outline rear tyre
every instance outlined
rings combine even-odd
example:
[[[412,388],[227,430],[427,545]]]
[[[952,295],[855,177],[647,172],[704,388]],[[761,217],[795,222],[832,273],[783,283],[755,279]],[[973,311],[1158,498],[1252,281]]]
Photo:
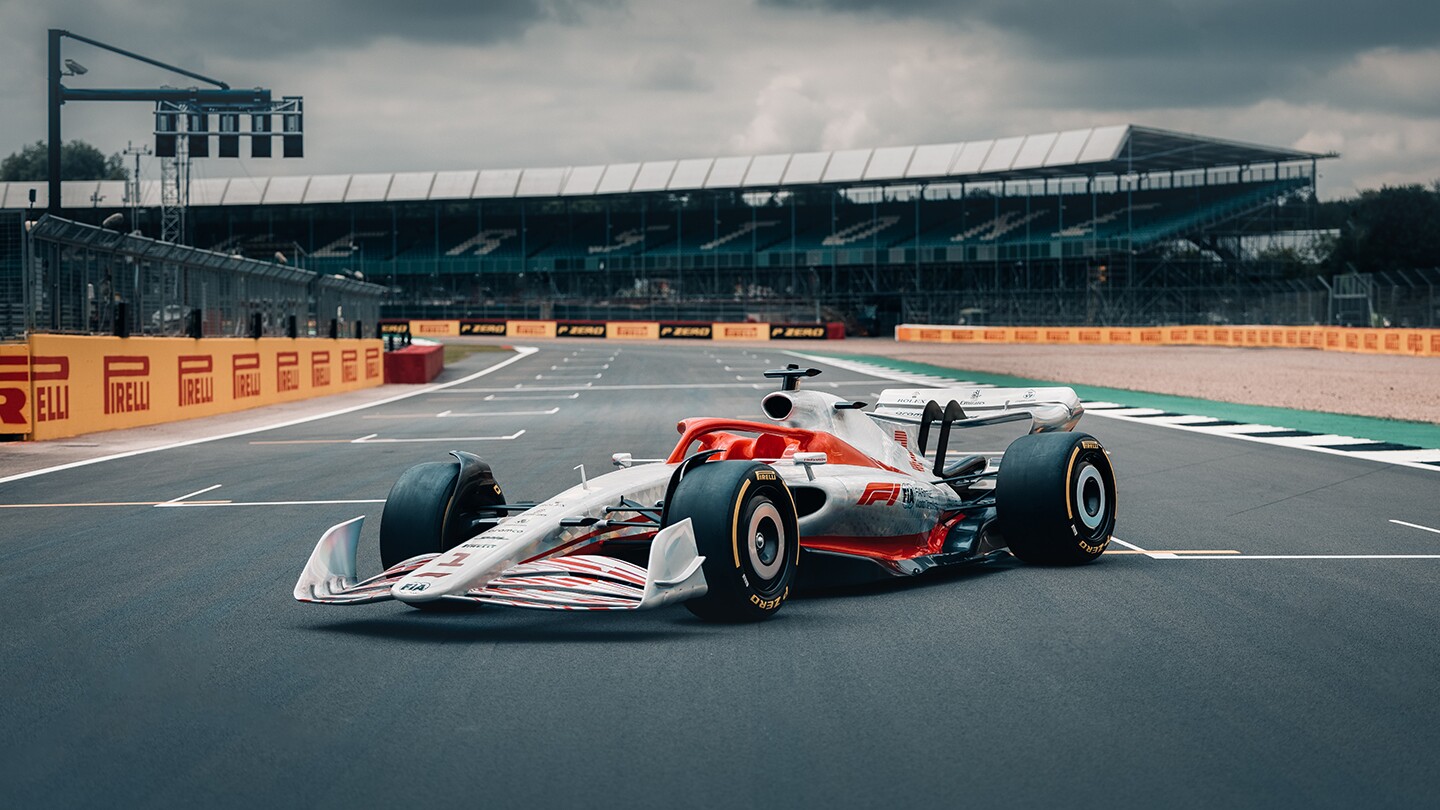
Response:
[[[667,505],[667,526],[690,517],[708,588],[706,595],[685,602],[686,608],[703,620],[721,622],[746,622],[764,620],[774,615],[788,598],[800,552],[796,513],[788,488],[773,469],[764,464],[744,461],[719,461],[701,464],[682,477]]]
[[[995,489],[998,526],[1013,555],[1030,564],[1073,565],[1094,561],[1105,551],[1113,531],[1116,512],[1116,491],[1113,471],[1108,456],[1098,441],[1084,433],[1054,432],[1025,435],[1009,445],[1002,458]]]

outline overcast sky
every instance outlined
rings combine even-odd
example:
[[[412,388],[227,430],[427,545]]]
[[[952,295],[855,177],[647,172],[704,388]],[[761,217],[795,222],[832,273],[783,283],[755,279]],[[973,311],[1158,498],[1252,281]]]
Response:
[[[197,0],[0,0],[0,156],[45,137],[45,30],[60,27],[246,87],[306,97],[306,159],[197,161],[195,177],[583,165],[623,161],[937,143],[1122,123],[1132,123],[1343,155],[1321,164],[1321,196],[1329,199],[1369,187],[1440,180],[1440,3],[1435,0],[911,0],[400,0],[253,0],[219,3]],[[151,140],[152,119],[144,103],[71,103],[64,114],[64,138],[89,140],[108,153]],[[88,75],[66,79],[68,87],[185,86],[193,83],[68,40],[63,53],[90,68]]]

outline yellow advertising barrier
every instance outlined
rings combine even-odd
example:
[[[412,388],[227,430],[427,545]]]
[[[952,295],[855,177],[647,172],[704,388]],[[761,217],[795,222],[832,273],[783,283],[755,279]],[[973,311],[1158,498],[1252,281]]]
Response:
[[[31,434],[33,422],[33,392],[31,380],[30,353],[28,344],[0,344],[0,434]]]
[[[460,320],[411,320],[410,325],[410,334],[414,337],[423,337],[427,338],[440,337],[452,337],[461,335]]]
[[[611,339],[643,339],[658,340],[660,336],[660,324],[656,322],[607,322],[605,326],[606,331],[605,336]]]
[[[902,324],[896,327],[896,341],[906,342],[1065,345],[1180,345],[1267,348],[1305,348],[1360,353],[1440,357],[1440,329],[1421,329],[1239,325],[1235,326],[1109,327],[978,327],[917,324]]]
[[[712,323],[712,339],[719,341],[742,340],[769,340],[769,323]]]
[[[556,338],[556,323],[552,321],[507,321],[506,337],[535,338]]]
[[[34,335],[27,345],[0,350],[0,402],[16,401],[13,386],[19,384],[29,403],[28,430],[11,431],[8,423],[1,432],[28,433],[31,439],[52,439],[92,432],[178,421],[381,385],[383,378],[382,345],[378,340],[287,339],[283,338],[242,339],[128,338],[52,335]],[[21,383],[22,364],[29,364]]]

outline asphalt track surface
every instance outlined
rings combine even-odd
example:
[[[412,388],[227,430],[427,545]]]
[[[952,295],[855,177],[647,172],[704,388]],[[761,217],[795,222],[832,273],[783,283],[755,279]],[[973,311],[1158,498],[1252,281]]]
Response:
[[[1094,417],[1081,425],[1111,448],[1119,478],[1119,539],[1097,564],[1072,570],[1006,562],[911,580],[809,593],[763,625],[708,626],[678,606],[638,614],[489,611],[433,615],[392,603],[344,608],[298,604],[289,595],[308,553],[325,527],[365,512],[361,572],[376,571],[379,504],[387,490],[401,470],[458,446],[486,456],[512,498],[545,497],[575,481],[580,462],[593,476],[607,469],[611,451],[660,456],[673,445],[675,420],[690,415],[756,416],[764,369],[788,361],[778,348],[622,346],[582,342],[544,344],[537,353],[460,386],[328,419],[0,483],[0,577],[5,629],[0,636],[0,802],[10,807],[699,806],[1421,806],[1435,803],[1440,726],[1439,560],[1440,546],[1440,473]],[[833,369],[813,382],[861,400],[892,384]],[[446,374],[451,378],[493,364],[503,356],[478,354]],[[24,504],[117,504],[10,508]]]

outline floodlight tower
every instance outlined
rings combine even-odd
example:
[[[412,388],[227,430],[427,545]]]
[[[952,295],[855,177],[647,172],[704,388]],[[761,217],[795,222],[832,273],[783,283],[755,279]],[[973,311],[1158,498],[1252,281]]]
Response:
[[[219,157],[239,157],[239,140],[242,135],[251,138],[251,157],[270,157],[272,137],[276,134],[271,125],[272,115],[280,114],[283,122],[282,139],[284,157],[303,157],[302,99],[297,96],[273,101],[270,89],[233,90],[227,83],[83,36],[59,29],[49,29],[48,65],[49,75],[48,212],[56,215],[61,209],[60,159],[61,149],[61,108],[67,101],[147,101],[155,103],[156,157],[185,159],[180,153],[181,120],[189,157],[208,157],[210,134],[219,135]],[[61,43],[66,37],[214,86],[213,88],[71,89],[61,83],[62,77],[83,75],[89,71],[79,63],[61,56]],[[219,115],[220,132],[209,132],[210,115]],[[250,132],[240,131],[241,117],[250,118]],[[176,196],[189,197],[187,189]]]

